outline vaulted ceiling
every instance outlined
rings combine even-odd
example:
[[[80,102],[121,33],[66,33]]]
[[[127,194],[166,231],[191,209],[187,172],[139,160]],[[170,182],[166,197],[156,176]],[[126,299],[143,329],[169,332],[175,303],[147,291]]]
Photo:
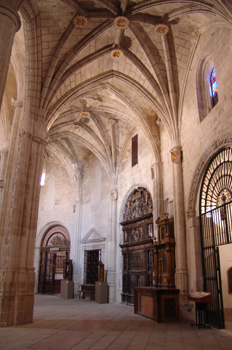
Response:
[[[157,0],[95,0],[91,1],[77,0],[38,0],[25,2],[20,10],[26,26],[32,20],[36,23],[37,49],[37,73],[40,78],[40,110],[47,123],[48,137],[47,154],[55,153],[65,161],[71,164],[81,164],[92,151],[102,163],[109,174],[117,174],[128,141],[138,128],[145,134],[151,145],[155,158],[159,159],[159,122],[165,127],[173,143],[178,143],[181,121],[182,107],[188,74],[200,34],[213,26],[232,26],[232,6],[230,0],[203,0],[199,1]]]

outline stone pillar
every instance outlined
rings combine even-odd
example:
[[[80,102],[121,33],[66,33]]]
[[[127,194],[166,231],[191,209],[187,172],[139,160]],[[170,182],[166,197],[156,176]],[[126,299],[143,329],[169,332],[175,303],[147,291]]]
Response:
[[[12,48],[15,33],[19,30],[21,22],[20,23],[20,18],[17,12],[18,8],[23,1],[24,0],[14,0],[8,1],[0,0],[0,48],[1,46],[0,55],[0,107],[1,107],[5,86],[8,70],[10,59]]]
[[[203,289],[203,281],[202,258],[201,238],[200,227],[200,222],[199,217],[195,216],[190,216],[192,217],[188,217],[187,225],[188,235],[188,261],[189,271],[191,271],[191,275],[189,277],[189,286],[190,292],[198,291]]]
[[[2,200],[2,196],[3,192],[5,179],[6,171],[8,156],[8,149],[5,149],[0,151],[0,208],[1,206]]]
[[[163,189],[161,179],[161,163],[155,163],[151,168],[151,175],[153,182],[153,199],[154,197],[153,206],[153,213],[154,223],[163,211]],[[154,236],[158,239],[157,225],[155,223],[154,226]]]
[[[181,151],[180,147],[176,147],[171,150],[171,157],[173,164],[173,172],[174,194],[174,219],[175,241],[175,248],[176,270],[176,274],[175,278],[176,288],[180,289],[180,304],[186,304],[186,298],[188,294],[188,277],[187,266],[186,243],[185,221],[184,202],[183,180],[182,167]]]
[[[16,112],[14,119],[10,151],[9,149],[8,163],[2,203],[0,225],[0,326],[10,326],[32,322],[33,316],[34,292],[34,286],[35,280],[33,262],[37,220],[39,200],[40,184],[39,186],[43,162],[43,154],[45,146],[44,138],[46,134],[45,127],[45,121],[39,116],[27,118],[23,115],[23,109],[18,117]],[[29,130],[35,130],[37,135],[32,134]],[[22,128],[23,123],[26,126],[28,131]]]
[[[108,262],[109,269],[108,267],[107,281],[109,285],[109,302],[115,302],[116,300],[116,246],[117,238],[116,240],[117,230],[117,201],[118,197],[117,190],[113,189],[110,194],[111,204],[111,234],[109,238],[108,247],[109,248],[108,253]]]
[[[82,251],[81,250],[81,233],[82,217],[83,195],[82,196],[83,188],[83,172],[84,170],[81,166],[78,170],[77,189],[77,198],[73,206],[74,210],[75,219],[74,228],[75,235],[72,239],[71,246],[71,250],[70,255],[74,263],[73,264],[73,273],[74,293],[74,297],[78,297],[78,293],[81,283],[81,278],[82,274],[83,264],[81,264]]]

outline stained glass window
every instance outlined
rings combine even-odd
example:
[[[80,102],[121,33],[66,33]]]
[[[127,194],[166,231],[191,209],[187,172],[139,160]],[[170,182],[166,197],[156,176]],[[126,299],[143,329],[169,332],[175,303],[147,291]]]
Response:
[[[210,93],[212,100],[213,106],[215,106],[218,101],[218,83],[216,79],[216,72],[214,68],[213,67],[210,77]]]

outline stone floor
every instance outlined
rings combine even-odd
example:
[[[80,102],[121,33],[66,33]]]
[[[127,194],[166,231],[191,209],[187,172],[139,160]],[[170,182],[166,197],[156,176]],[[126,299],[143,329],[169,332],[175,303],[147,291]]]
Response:
[[[204,329],[200,329],[193,327],[188,323],[181,323],[179,322],[158,324],[153,321],[138,315],[133,315],[133,307],[120,304],[98,304],[92,301],[72,299],[62,299],[58,296],[36,295],[35,300],[34,323],[21,326],[5,328],[0,328],[0,349],[13,349],[20,350],[24,349],[45,350],[99,350],[103,349],[112,350],[213,350],[215,349],[232,350],[232,332],[228,330]]]

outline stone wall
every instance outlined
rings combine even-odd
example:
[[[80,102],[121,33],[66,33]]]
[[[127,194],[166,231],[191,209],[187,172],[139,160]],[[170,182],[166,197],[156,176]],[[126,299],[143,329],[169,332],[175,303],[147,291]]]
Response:
[[[232,78],[231,77],[232,63],[230,58],[232,54],[232,31],[228,28],[216,27],[212,27],[200,35],[195,54],[186,84],[186,91],[183,103],[183,107],[181,133],[181,140],[183,155],[184,194],[185,198],[187,244],[189,275],[189,287],[190,291],[203,288],[202,279],[200,237],[199,218],[199,198],[198,196],[203,175],[207,165],[213,155],[220,147],[218,141],[230,138],[232,117],[231,110],[232,106],[231,91]],[[215,107],[208,112],[203,120],[200,123],[197,96],[197,71],[200,63],[205,57],[208,65],[215,68],[219,88],[218,93],[218,102]],[[195,209],[196,218],[194,213],[187,213],[191,203],[193,191],[195,191],[193,203],[193,212]]]

